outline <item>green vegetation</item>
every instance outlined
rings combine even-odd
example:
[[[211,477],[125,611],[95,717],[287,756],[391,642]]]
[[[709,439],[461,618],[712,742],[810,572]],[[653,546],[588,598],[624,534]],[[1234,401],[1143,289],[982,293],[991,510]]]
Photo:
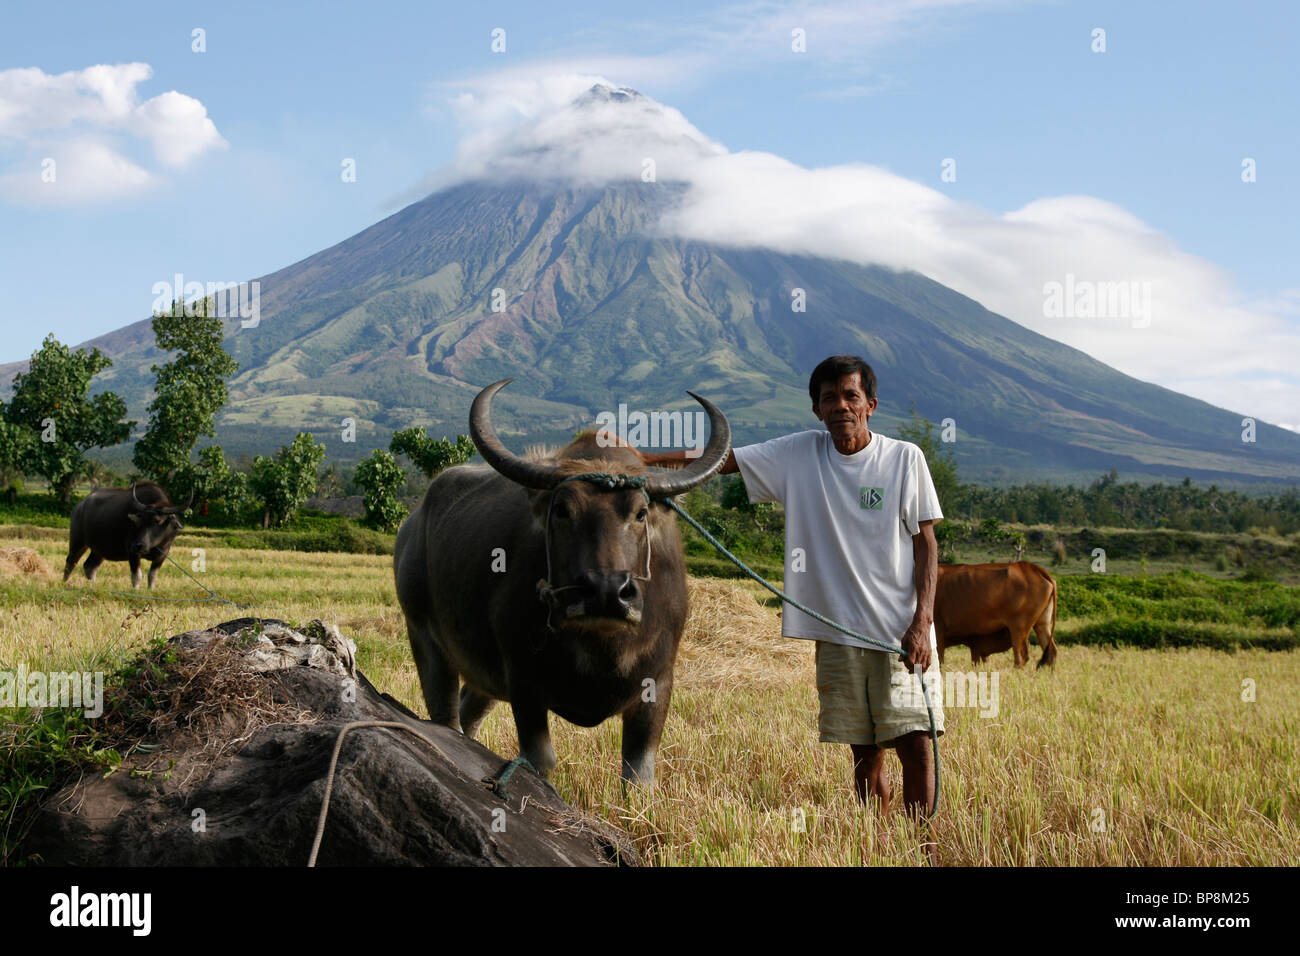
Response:
[[[378,448],[371,456],[361,462],[356,469],[354,481],[364,489],[365,524],[380,531],[395,531],[407,513],[405,507],[397,500],[397,494],[406,482],[406,475],[391,454]]]
[[[1226,651],[1252,647],[1273,650],[1300,648],[1300,590],[1269,581],[1224,581],[1184,569],[1176,572],[1147,577],[1103,574],[1058,578],[1058,643],[1147,647],[1211,647]]]
[[[955,506],[960,489],[955,458],[951,448],[944,447],[936,438],[934,423],[919,415],[914,402],[911,406],[911,420],[897,429],[895,438],[916,444],[924,454],[943,514],[949,514]]]
[[[978,520],[991,517],[1009,523],[1136,529],[1167,529],[1224,533],[1245,531],[1251,528],[1270,529],[1274,534],[1287,535],[1300,531],[1300,491],[1294,486],[1280,495],[1253,497],[1238,492],[1222,491],[1213,484],[1204,489],[1193,486],[1187,477],[1178,485],[1120,483],[1114,469],[1085,488],[1039,484],[997,489],[961,484],[952,508],[944,511],[951,518]]]
[[[8,470],[41,475],[47,480],[56,498],[68,505],[75,484],[93,473],[95,465],[85,455],[89,449],[116,445],[126,440],[134,423],[124,421],[127,405],[111,391],[89,397],[90,379],[113,363],[97,349],[75,352],[49,335],[31,359],[28,371],[15,376],[12,400],[3,408],[3,417],[9,425],[0,439],[14,438],[14,426],[23,433],[15,439],[17,447],[3,454]]]
[[[258,455],[253,461],[249,484],[250,490],[263,503],[263,526],[281,526],[291,520],[297,510],[315,491],[317,470],[325,455],[325,447],[315,441],[309,433],[300,432],[289,446],[283,446],[273,459]]]
[[[31,822],[33,812],[42,795],[68,774],[77,770],[93,770],[111,767],[117,754],[96,749],[97,736],[79,710],[20,708],[0,715],[0,866],[25,862],[10,858]]]
[[[232,470],[226,461],[221,446],[209,446],[199,451],[197,464],[186,464],[180,472],[180,484],[193,489],[195,496],[194,506],[211,523],[221,525],[245,524],[251,520],[251,506],[249,500],[249,479],[247,475]]]
[[[148,407],[149,421],[146,433],[134,447],[133,460],[142,473],[170,489],[174,498],[173,476],[189,467],[191,451],[201,437],[214,437],[214,416],[225,406],[228,395],[225,379],[234,374],[239,365],[222,349],[222,320],[215,316],[213,300],[206,299],[188,306],[176,301],[170,311],[154,317],[152,324],[157,349],[179,353],[169,363],[149,368],[156,376],[155,395]]]
[[[433,440],[424,428],[411,428],[394,432],[388,449],[391,453],[404,455],[430,479],[445,468],[467,462],[477,451],[471,439],[465,435],[458,435],[454,443],[445,438]]]

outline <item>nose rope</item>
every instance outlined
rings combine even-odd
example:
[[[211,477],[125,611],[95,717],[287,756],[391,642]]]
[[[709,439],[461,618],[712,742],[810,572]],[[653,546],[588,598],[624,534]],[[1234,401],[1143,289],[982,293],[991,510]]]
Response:
[[[551,491],[544,528],[544,546],[547,567],[546,578],[537,584],[538,596],[547,606],[547,631],[552,632],[556,631],[551,619],[557,603],[554,596],[564,591],[578,589],[581,585],[552,586],[551,537],[551,522],[556,496],[560,486],[571,481],[583,480],[608,490],[618,490],[637,487],[644,493],[647,504],[652,502],[646,487],[647,480],[645,476],[602,473],[582,473],[564,478]],[[631,576],[633,580],[651,581],[651,553],[650,524],[646,522],[646,556],[644,576]]]

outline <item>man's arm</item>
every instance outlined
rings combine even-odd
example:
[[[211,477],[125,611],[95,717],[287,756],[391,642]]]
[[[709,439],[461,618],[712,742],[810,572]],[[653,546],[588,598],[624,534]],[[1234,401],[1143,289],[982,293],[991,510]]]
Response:
[[[934,617],[934,602],[937,585],[938,546],[934,534],[933,527],[937,522],[933,520],[919,521],[920,531],[912,537],[915,567],[914,578],[917,596],[916,607],[913,619],[902,639],[902,647],[910,670],[919,665],[922,671],[928,668],[931,660],[931,653],[929,636]]]
[[[670,468],[681,468],[691,461],[698,457],[688,459],[686,451],[682,450],[662,453],[651,453],[638,450],[639,454],[646,465]],[[739,471],[733,451],[729,449],[727,459],[719,471],[718,474],[731,474]]]

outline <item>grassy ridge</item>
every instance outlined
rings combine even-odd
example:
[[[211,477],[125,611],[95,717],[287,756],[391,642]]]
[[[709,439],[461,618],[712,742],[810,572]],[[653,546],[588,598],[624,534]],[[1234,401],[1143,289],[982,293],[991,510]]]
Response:
[[[1095,575],[1087,577],[1059,577],[1057,643],[1146,647],[1201,647],[1235,650],[1241,647],[1280,650],[1300,647],[1300,590],[1269,581],[1224,581],[1185,569],[1156,576]]]

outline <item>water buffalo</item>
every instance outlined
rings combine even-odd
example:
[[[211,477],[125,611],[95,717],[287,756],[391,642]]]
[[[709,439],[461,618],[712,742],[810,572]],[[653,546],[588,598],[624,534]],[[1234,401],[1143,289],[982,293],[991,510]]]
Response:
[[[1037,667],[1054,664],[1057,653],[1054,637],[1057,601],[1056,583],[1049,571],[1035,564],[1022,562],[969,565],[939,565],[935,602],[935,625],[938,649],[941,662],[947,646],[968,644],[973,663],[983,662],[990,654],[1012,649],[1016,668],[1023,666],[1028,659],[1028,634],[1033,630],[1043,651]]]
[[[174,506],[166,492],[156,484],[146,481],[134,483],[128,488],[97,489],[76,505],[70,520],[70,545],[63,579],[65,584],[85,551],[91,551],[83,569],[87,579],[93,582],[99,565],[105,560],[126,560],[130,566],[133,589],[140,586],[140,560],[149,559],[148,588],[153,589],[159,567],[166,558],[172,543],[182,526],[176,516],[187,509],[193,500],[193,491],[184,506]]]
[[[648,472],[639,455],[629,447],[602,447],[594,432],[584,432],[559,452],[516,457],[498,440],[489,418],[492,400],[508,379],[482,389],[472,405],[469,432],[487,465],[464,465],[442,471],[397,534],[394,562],[396,587],[431,720],[474,735],[497,699],[510,702],[523,756],[545,777],[556,765],[548,727],[549,711],[581,726],[594,726],[615,715],[622,716],[622,776],[625,782],[653,785],[655,756],[669,706],[675,659],[687,612],[686,575],[675,515],[660,501],[702,483],[726,462],[731,433],[724,415],[709,402],[690,393],[709,413],[711,437],[701,456],[681,471]],[[646,487],[606,487],[575,476],[592,473],[645,476]]]

